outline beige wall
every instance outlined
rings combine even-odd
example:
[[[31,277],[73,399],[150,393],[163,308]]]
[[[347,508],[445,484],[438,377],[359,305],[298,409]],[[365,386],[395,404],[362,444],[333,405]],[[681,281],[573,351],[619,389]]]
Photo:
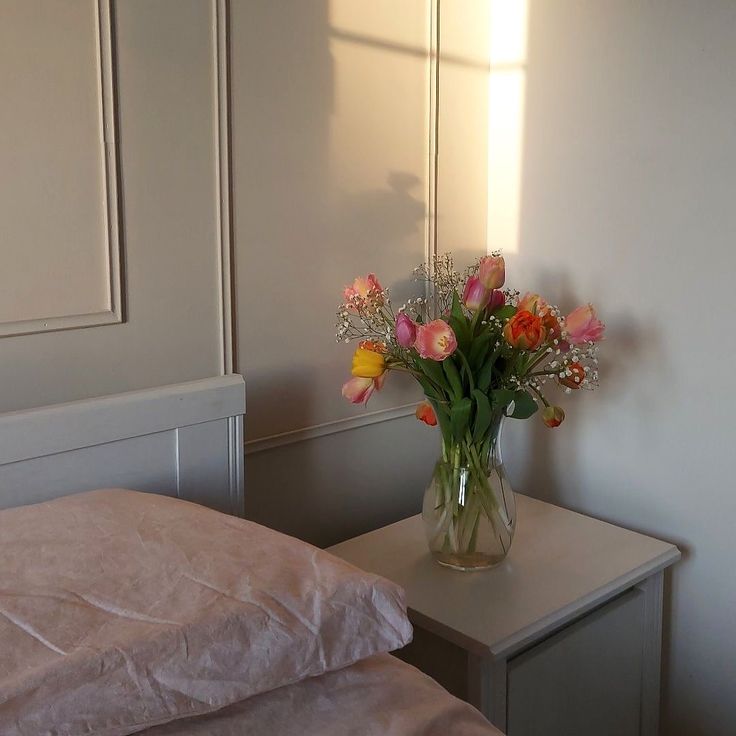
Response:
[[[736,269],[734,245],[736,173],[734,70],[736,66],[736,4],[728,0],[700,2],[597,2],[529,0],[524,25],[526,48],[522,58],[491,65],[491,75],[520,74],[523,97],[516,131],[504,130],[500,122],[514,120],[514,95],[497,97],[486,125],[511,141],[520,133],[520,156],[502,158],[474,195],[481,197],[493,183],[489,247],[505,247],[511,286],[536,290],[566,308],[593,299],[608,324],[608,337],[601,350],[601,388],[594,393],[562,400],[569,414],[561,428],[550,433],[536,421],[512,424],[506,435],[505,457],[516,489],[678,543],[684,555],[668,580],[666,592],[664,708],[662,733],[668,736],[725,736],[736,733],[734,686],[736,584],[733,521],[736,516],[732,455],[734,403],[730,383],[734,355],[730,282]],[[440,190],[467,180],[440,171]],[[495,11],[527,5],[519,0],[494,0]],[[500,220],[515,209],[516,229]]]
[[[374,271],[399,299],[412,291],[411,269],[425,259],[430,235],[430,59],[432,3],[425,0],[345,0],[290,2],[236,0],[231,6],[234,233],[236,243],[239,365],[248,381],[247,511],[256,519],[320,543],[329,543],[416,511],[436,448],[434,435],[411,418],[389,419],[414,410],[392,410],[417,399],[410,382],[391,375],[384,392],[370,400],[371,419],[389,420],[361,428],[367,410],[346,403],[339,391],[348,376],[353,346],[335,344],[333,327],[342,287],[356,275]]]
[[[215,48],[213,42],[213,4],[196,0],[128,0],[115,4],[116,76],[119,168],[126,321],[120,324],[1,338],[0,410],[9,410],[216,375],[222,363],[216,139]],[[104,184],[95,29],[97,2],[50,3],[9,0],[0,4],[1,68],[17,70],[13,85],[3,83],[2,125],[5,133],[0,139],[0,196],[3,215],[0,293],[16,295],[11,307],[0,299],[0,329],[18,320],[55,316],[73,320],[78,312],[96,308],[105,301],[108,259],[104,217]]]

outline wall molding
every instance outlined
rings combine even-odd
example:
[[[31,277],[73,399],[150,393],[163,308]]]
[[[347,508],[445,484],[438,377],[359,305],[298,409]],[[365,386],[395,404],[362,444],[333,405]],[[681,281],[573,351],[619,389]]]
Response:
[[[245,441],[245,454],[247,455],[268,450],[287,445],[314,439],[328,435],[358,429],[370,425],[402,418],[414,414],[416,407],[416,402],[412,403],[361,414],[354,417],[344,418],[251,440]]]
[[[214,108],[216,164],[216,200],[219,244],[218,255],[220,276],[219,291],[220,302],[221,372],[226,375],[235,372],[235,324],[234,251],[231,204],[232,199],[231,162],[230,155],[231,141],[229,54],[229,0],[212,0],[212,19],[215,103]]]
[[[106,325],[122,322],[124,318],[123,309],[121,229],[119,195],[117,130],[116,131],[115,52],[111,0],[97,0],[96,7],[97,56],[96,60],[98,76],[99,114],[101,125],[101,155],[104,171],[103,182],[104,218],[107,241],[108,271],[107,277],[108,297],[108,308],[96,312],[64,315],[35,319],[0,322],[0,337]]]

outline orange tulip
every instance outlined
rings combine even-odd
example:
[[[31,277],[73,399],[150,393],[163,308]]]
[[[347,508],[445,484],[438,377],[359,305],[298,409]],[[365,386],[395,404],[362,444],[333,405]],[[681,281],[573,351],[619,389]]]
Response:
[[[583,366],[579,362],[574,362],[565,367],[565,376],[559,377],[558,378],[559,383],[566,388],[575,389],[580,388],[586,376]]]
[[[429,402],[423,400],[417,407],[415,412],[416,418],[430,426],[437,426],[437,419],[433,408]]]
[[[542,413],[542,419],[544,424],[548,427],[553,428],[558,426],[565,420],[565,413],[561,407],[555,406],[547,406]]]
[[[509,319],[504,328],[503,334],[508,344],[517,349],[524,350],[533,351],[540,347],[547,337],[547,332],[540,318],[528,311],[522,310]]]

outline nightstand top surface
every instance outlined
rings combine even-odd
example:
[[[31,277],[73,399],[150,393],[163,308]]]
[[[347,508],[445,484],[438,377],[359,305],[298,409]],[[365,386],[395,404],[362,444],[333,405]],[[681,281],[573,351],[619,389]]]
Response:
[[[507,656],[542,636],[675,562],[681,554],[674,545],[516,493],[517,507],[516,535],[507,559],[493,569],[475,572],[460,572],[447,569],[436,563],[429,553],[420,516],[414,516],[331,547],[330,552],[362,569],[381,575],[401,585],[405,590],[412,620],[424,628],[476,653]]]

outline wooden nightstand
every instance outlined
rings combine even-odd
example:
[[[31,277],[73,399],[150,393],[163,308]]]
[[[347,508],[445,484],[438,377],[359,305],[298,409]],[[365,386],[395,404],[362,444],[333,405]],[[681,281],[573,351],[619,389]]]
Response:
[[[415,641],[398,655],[421,668],[450,690],[478,707],[495,725],[513,736],[654,736],[658,731],[659,709],[663,570],[681,557],[674,545],[517,494],[518,522],[516,537],[507,560],[492,570],[463,573],[441,567],[429,556],[419,515],[330,547],[330,552],[362,568],[397,582],[406,590],[410,616],[415,626]]]

